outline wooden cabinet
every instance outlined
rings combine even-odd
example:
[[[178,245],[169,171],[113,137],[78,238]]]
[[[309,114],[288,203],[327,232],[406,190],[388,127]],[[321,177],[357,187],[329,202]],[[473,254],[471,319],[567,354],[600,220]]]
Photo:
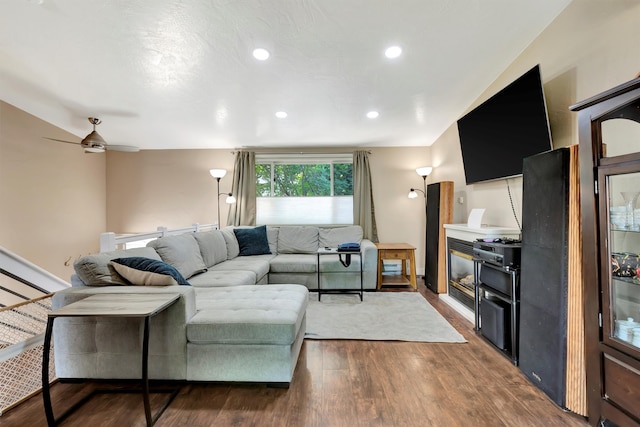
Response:
[[[585,294],[585,329],[588,405],[589,422],[594,425],[606,419],[620,426],[640,426],[640,199],[640,89],[640,78],[624,84],[572,106],[571,110],[578,112],[580,156],[583,274]]]

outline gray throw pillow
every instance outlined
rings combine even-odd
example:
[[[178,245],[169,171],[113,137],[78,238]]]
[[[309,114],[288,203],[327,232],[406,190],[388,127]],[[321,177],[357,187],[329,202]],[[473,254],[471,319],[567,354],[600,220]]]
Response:
[[[272,254],[276,254],[277,252],[278,238],[279,227],[274,227],[268,226],[267,229],[267,235],[269,247]]]
[[[77,275],[84,284],[88,286],[106,286],[121,285],[125,286],[129,284],[118,273],[111,264],[111,260],[122,257],[144,257],[157,260],[162,260],[152,247],[143,247],[141,248],[134,248],[126,250],[117,250],[89,255],[83,257],[74,262],[74,268]]]
[[[279,228],[278,237],[278,253],[316,253],[318,249],[318,228],[309,226],[283,226]]]
[[[223,236],[225,240],[227,248],[227,259],[231,259],[236,258],[239,254],[239,246],[234,232],[233,231],[234,227],[230,226],[221,230]]]
[[[325,228],[319,228],[319,247],[330,247],[334,248],[343,243],[350,242],[361,243],[363,236],[363,234],[361,226],[343,226],[345,227]]]
[[[173,266],[187,279],[196,274],[201,273],[207,270],[204,261],[200,252],[200,248],[192,232],[179,235],[169,236],[159,238],[148,243],[147,246],[154,248],[158,253],[163,261]]]
[[[193,234],[198,244],[206,267],[209,268],[223,261],[227,260],[227,246],[223,235],[220,230],[212,230],[214,231],[202,232],[197,232]]]

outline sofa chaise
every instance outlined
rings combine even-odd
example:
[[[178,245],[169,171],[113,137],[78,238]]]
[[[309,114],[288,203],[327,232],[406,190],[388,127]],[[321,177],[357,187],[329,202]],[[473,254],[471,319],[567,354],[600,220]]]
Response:
[[[363,253],[363,275],[365,289],[375,289],[377,254],[375,244],[363,238],[360,227],[354,226],[326,229],[315,227],[228,227],[222,230],[191,233],[160,238],[149,243],[147,247],[113,251],[86,256],[76,261],[72,287],[56,293],[53,298],[54,309],[97,293],[177,293],[181,296],[176,303],[151,320],[149,379],[258,382],[288,384],[292,378],[306,328],[306,309],[309,289],[317,289],[317,248],[326,246],[334,247],[343,242],[360,242]],[[57,377],[63,379],[119,379],[140,378],[139,364],[142,323],[134,320],[61,318],[54,325],[54,353]],[[358,255],[347,268],[335,257],[320,257],[323,289],[353,289],[359,287],[360,267]],[[153,260],[174,270],[189,286],[174,284],[167,286],[131,286],[151,283],[139,278],[139,270],[134,277],[118,263],[124,260]],[[140,274],[154,277],[148,271]]]

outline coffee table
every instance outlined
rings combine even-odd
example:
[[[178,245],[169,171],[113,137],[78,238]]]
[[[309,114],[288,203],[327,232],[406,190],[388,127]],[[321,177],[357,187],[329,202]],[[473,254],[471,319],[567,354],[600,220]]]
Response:
[[[42,372],[42,390],[45,410],[48,426],[55,426],[73,412],[85,403],[94,395],[98,393],[127,393],[138,392],[127,389],[97,389],[86,396],[57,418],[54,417],[51,402],[49,378],[49,369],[51,338],[55,319],[61,317],[105,317],[128,318],[144,318],[144,326],[141,361],[142,365],[141,382],[145,414],[147,426],[153,425],[178,393],[178,389],[161,390],[156,392],[169,393],[170,396],[165,404],[153,415],[151,414],[149,398],[148,362],[149,346],[149,328],[150,318],[161,312],[178,300],[180,294],[152,294],[105,293],[93,295],[48,313],[48,318],[44,342]]]

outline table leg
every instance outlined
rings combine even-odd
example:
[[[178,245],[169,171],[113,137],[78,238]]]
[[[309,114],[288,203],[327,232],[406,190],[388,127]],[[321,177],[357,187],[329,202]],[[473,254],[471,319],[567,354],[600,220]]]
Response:
[[[414,249],[409,251],[410,273],[410,283],[416,292],[417,290],[417,283],[416,272],[415,257],[415,253]]]
[[[52,408],[50,390],[49,376],[50,350],[51,338],[54,320],[54,317],[48,317],[44,341],[43,350],[42,375],[42,392],[46,417],[48,426],[55,426],[56,424]]]
[[[321,283],[320,264],[320,255],[318,252],[317,257],[317,277],[318,297],[318,301],[321,301],[321,292],[322,294],[321,287]]]
[[[382,251],[378,251],[378,259],[377,280],[377,290],[380,290],[382,286],[383,275],[383,271],[384,265],[382,255]]]
[[[363,282],[363,258],[364,254],[362,251],[359,256],[360,260],[360,295],[361,303],[363,300],[364,289]]]
[[[149,345],[149,324],[150,320],[148,316],[144,318],[144,327],[142,359],[142,376],[143,398],[146,422],[148,427],[150,427],[154,424],[154,420],[152,418],[149,397],[148,363]]]

